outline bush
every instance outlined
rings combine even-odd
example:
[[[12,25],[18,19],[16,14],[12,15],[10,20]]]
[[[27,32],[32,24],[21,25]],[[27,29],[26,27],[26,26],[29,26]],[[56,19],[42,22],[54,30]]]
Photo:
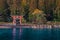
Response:
[[[22,23],[26,23],[26,21],[23,17],[22,19]]]

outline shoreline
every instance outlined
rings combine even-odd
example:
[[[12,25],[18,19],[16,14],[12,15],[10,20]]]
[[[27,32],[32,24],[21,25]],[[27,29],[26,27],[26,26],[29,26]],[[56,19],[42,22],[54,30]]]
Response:
[[[16,24],[10,23],[0,23],[0,28],[35,28],[41,29],[48,28],[48,29],[55,28],[60,28],[60,21],[59,24],[54,23],[50,24],[52,23],[44,24],[33,24],[23,23],[21,24],[17,27]]]
[[[48,28],[48,29],[55,28],[60,28],[60,25],[18,25],[20,26],[12,25],[0,25],[0,28],[36,28],[40,29],[41,27],[41,29]]]

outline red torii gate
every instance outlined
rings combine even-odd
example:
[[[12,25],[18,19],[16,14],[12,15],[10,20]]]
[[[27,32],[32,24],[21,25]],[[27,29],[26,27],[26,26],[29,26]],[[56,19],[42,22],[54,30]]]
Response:
[[[22,24],[22,20],[23,16],[12,16],[13,20],[13,24],[16,24],[16,18],[20,19],[20,24]]]

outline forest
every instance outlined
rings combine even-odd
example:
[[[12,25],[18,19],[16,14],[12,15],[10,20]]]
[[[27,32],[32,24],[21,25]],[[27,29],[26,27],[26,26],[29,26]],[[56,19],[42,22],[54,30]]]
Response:
[[[15,15],[22,15],[23,16],[23,20],[22,18],[23,22],[41,22],[43,19],[43,23],[45,21],[58,21],[59,23],[60,19],[60,0],[0,0],[0,21],[7,22],[11,22],[12,21],[12,17],[10,16]]]

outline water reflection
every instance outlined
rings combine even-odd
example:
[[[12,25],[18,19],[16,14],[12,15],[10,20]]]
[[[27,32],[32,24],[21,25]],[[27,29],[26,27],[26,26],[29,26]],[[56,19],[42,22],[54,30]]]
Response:
[[[52,29],[47,29],[46,27],[45,29],[22,28],[22,30],[20,30],[20,28],[16,28],[16,29],[14,29],[14,33],[13,33],[13,28],[12,29],[0,29],[0,40],[13,40],[13,37],[14,37],[14,40],[60,40],[60,28],[52,28]],[[15,34],[14,33],[15,33]],[[15,35],[15,36],[14,36]]]

